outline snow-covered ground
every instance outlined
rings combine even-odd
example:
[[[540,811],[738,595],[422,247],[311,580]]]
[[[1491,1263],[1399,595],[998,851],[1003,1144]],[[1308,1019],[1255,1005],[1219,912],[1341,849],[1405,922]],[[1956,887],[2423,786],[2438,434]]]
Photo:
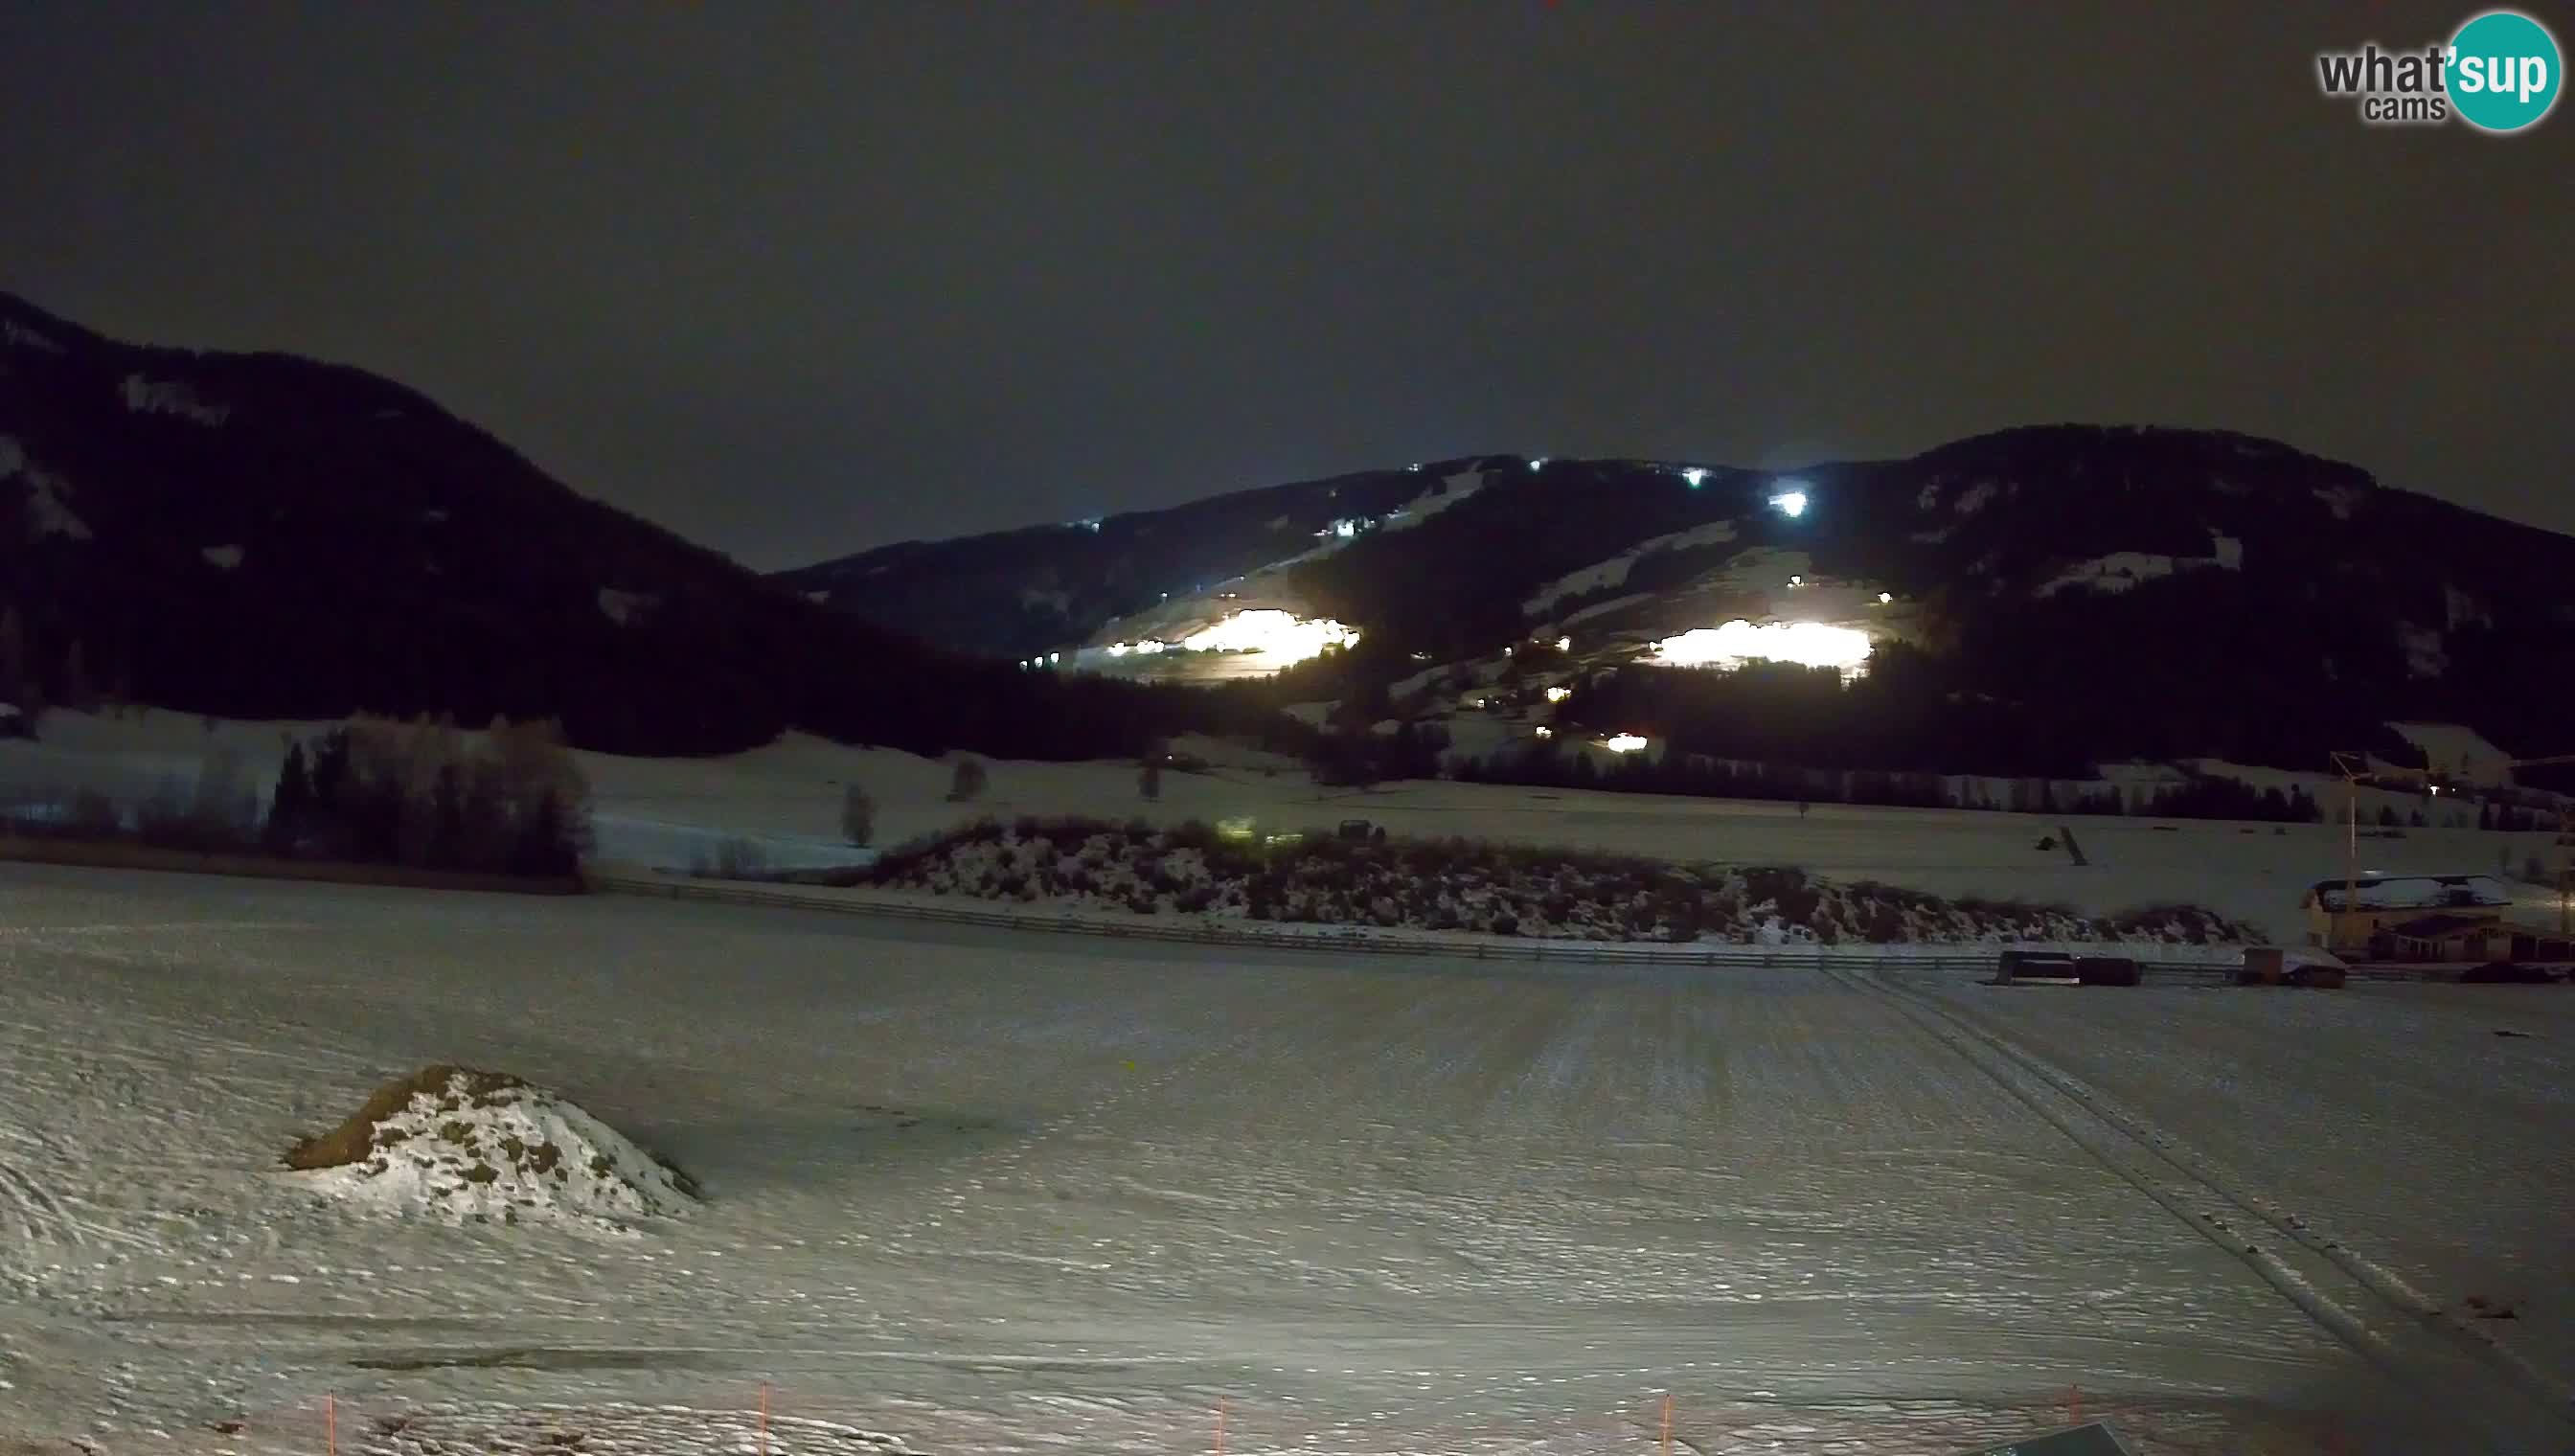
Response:
[[[856,749],[793,733],[759,749],[715,758],[661,759],[579,754],[594,786],[600,858],[682,868],[729,836],[758,841],[773,868],[824,865],[856,859],[838,833],[843,784],[857,780],[879,800],[876,843],[891,844],[986,814],[1140,816],[1156,823],[1253,817],[1265,828],[1307,830],[1365,816],[1396,834],[1459,835],[1689,860],[1793,865],[1842,882],[1870,879],[1947,896],[2018,897],[2103,916],[2150,903],[2194,903],[2257,925],[2278,942],[2304,939],[2300,891],[2345,869],[2345,831],[2337,824],[2267,824],[1856,806],[1702,799],[1413,780],[1370,791],[1318,790],[1290,759],[1198,739],[1176,745],[1212,760],[1211,773],[1165,773],[1159,802],[1141,800],[1133,763],[994,762],[986,795],[970,805],[948,802],[952,764],[887,749]],[[211,744],[234,747],[262,793],[287,731],[311,734],[324,725],[223,723],[209,735],[195,719],[156,711],[141,722],[54,714],[41,743],[0,740],[0,794],[89,784],[139,796],[161,775],[192,776]],[[2536,855],[2555,865],[2554,834],[2410,828],[2403,838],[2362,838],[2360,868],[2402,872],[2493,872]],[[2554,925],[2559,907],[2553,890],[2515,882],[2521,916]],[[2090,864],[2035,844],[2070,825]],[[2415,800],[2364,790],[2363,812]]]
[[[2060,1423],[2071,1406],[2117,1421],[2141,1453],[2447,1449],[2417,1387],[2365,1363],[2217,1242],[2143,1195],[1922,1023],[1902,992],[1816,971],[1552,970],[1101,942],[638,899],[484,896],[0,864],[0,1435],[84,1436],[101,1452],[319,1450],[327,1395],[343,1451],[574,1450],[596,1456],[750,1452],[761,1385],[774,1385],[775,1449],[967,1452],[1210,1450],[1220,1400],[1238,1453],[1646,1452],[1669,1391],[1676,1439],[1698,1452],[1942,1452]],[[2560,991],[2358,988],[2345,992],[1987,990],[1933,981],[2274,1192],[2444,1291],[2530,1299],[2508,1336],[2549,1360],[2564,1350],[2563,1286],[2530,1272],[2564,1253],[2566,1082],[2575,1024]],[[298,1136],[333,1126],[385,1078],[433,1061],[511,1069],[544,1082],[695,1176],[706,1200],[689,1218],[611,1242],[556,1228],[394,1220],[317,1195],[276,1162]]]

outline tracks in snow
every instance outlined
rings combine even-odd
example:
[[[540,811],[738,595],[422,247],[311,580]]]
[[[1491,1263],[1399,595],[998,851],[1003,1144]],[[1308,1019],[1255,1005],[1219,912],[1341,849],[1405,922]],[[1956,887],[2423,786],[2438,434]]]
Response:
[[[26,1148],[50,1157],[58,1151],[48,1139],[0,1119],[0,1258],[31,1259],[33,1246],[49,1243],[78,1246],[87,1243],[87,1227],[42,1180],[19,1161]]]
[[[2575,1439],[2575,1387],[2498,1343],[2490,1333],[2457,1317],[2393,1271],[2201,1158],[2172,1135],[1933,996],[1879,970],[1862,973],[1827,969],[1827,976],[1881,997],[2170,1213],[2242,1261],[2330,1334],[2415,1388],[2435,1411],[2465,1414],[2499,1450],[2554,1449]]]

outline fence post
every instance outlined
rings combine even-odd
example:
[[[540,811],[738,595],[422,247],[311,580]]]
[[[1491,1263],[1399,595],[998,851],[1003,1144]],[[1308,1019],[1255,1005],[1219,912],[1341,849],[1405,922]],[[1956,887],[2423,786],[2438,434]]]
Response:
[[[769,1446],[769,1415],[771,1399],[771,1386],[764,1380],[759,1389],[758,1446],[759,1456],[768,1456]]]
[[[1225,1456],[1227,1441],[1228,1398],[1221,1395],[1217,1409],[1215,1456]]]
[[[1670,1456],[1673,1430],[1673,1408],[1674,1396],[1666,1391],[1661,1404],[1660,1439],[1660,1456]]]
[[[326,1451],[329,1456],[336,1456],[336,1395],[326,1392]]]

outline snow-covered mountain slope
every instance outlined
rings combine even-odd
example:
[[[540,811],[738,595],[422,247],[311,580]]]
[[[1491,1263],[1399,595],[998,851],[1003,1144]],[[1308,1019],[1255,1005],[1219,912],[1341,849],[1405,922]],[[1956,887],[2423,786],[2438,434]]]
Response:
[[[2575,541],[2379,485],[2363,470],[2268,441],[2217,432],[2056,425],[1979,436],[1902,460],[1817,465],[1787,475],[1666,462],[1474,458],[1273,488],[1067,527],[890,548],[786,575],[792,585],[880,625],[1049,667],[1094,667],[1113,644],[1177,642],[1241,611],[1267,610],[1347,630],[1377,659],[1380,684],[1439,668],[1488,676],[1506,649],[1558,644],[1587,673],[1649,658],[1657,642],[1730,623],[1830,626],[1914,650],[1939,692],[2049,717],[2081,699],[2113,723],[2166,722],[2153,744],[2103,745],[2158,756],[2249,751],[2228,720],[2300,720],[2301,766],[2320,761],[2323,739],[2395,717],[2465,724],[2516,754],[2575,746],[2575,713],[2533,688],[2575,667]]]

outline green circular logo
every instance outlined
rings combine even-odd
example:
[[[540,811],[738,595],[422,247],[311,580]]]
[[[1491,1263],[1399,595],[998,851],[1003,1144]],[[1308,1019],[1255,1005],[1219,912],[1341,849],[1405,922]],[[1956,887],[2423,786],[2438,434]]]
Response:
[[[2444,81],[2450,101],[2462,121],[2481,130],[2499,133],[2518,131],[2534,125],[2551,110],[2562,89],[2562,53],[2552,34],[2535,19],[2515,11],[2499,10],[2482,13],[2466,22],[2453,37]]]

